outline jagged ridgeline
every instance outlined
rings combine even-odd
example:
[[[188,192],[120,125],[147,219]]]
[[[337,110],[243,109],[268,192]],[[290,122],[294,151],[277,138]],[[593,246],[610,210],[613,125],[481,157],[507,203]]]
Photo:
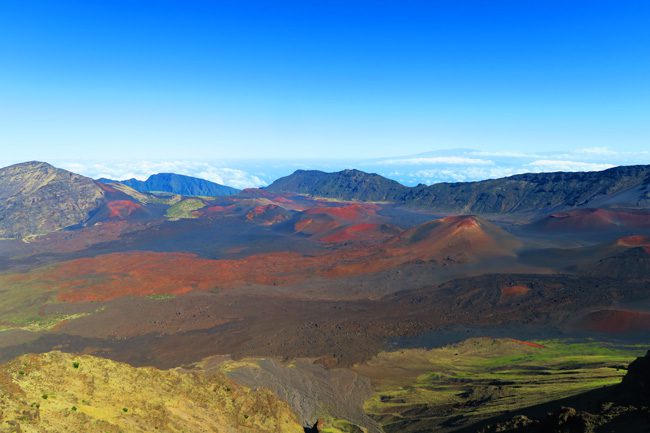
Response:
[[[623,207],[631,209],[646,207],[650,204],[650,168],[646,166],[618,167],[600,172],[527,174],[480,182],[442,183],[429,186],[421,185],[410,188],[376,174],[370,174],[357,170],[346,170],[334,173],[300,170],[271,184],[265,190],[274,193],[296,193],[335,199],[398,203],[448,213],[494,214],[537,213],[585,207]],[[21,238],[42,235],[65,228],[87,223],[110,198],[106,193],[115,193],[114,188],[107,190],[112,185],[123,191],[125,186],[141,193],[162,193],[189,196],[219,197],[239,194],[239,190],[202,179],[170,173],[154,174],[145,181],[131,179],[118,182],[108,179],[95,180],[40,162],[28,162],[0,169],[0,238]],[[126,200],[139,199],[132,194]]]
[[[268,192],[292,192],[348,200],[384,201],[408,204],[447,212],[487,214],[520,212],[536,212],[579,207],[611,206],[646,207],[650,204],[650,165],[617,167],[599,172],[581,172],[533,173],[477,182],[445,183],[407,187],[376,174],[369,174],[354,169],[331,173],[313,170],[299,170],[291,175],[277,180],[267,187]]]
[[[107,183],[113,183],[118,182],[130,187],[140,192],[164,192],[178,194],[186,196],[206,196],[210,197],[227,196],[237,194],[240,190],[203,179],[189,176],[172,173],[159,173],[150,176],[144,181],[133,178],[119,181],[103,178],[99,179],[100,182]]]

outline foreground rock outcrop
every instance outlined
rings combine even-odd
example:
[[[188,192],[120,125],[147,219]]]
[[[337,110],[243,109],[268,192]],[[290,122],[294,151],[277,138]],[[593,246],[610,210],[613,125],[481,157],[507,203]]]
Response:
[[[290,433],[302,433],[303,429],[287,405],[267,390],[253,390],[236,384],[219,374],[204,374],[178,369],[166,370],[144,367],[135,367],[98,357],[70,355],[58,351],[35,355],[24,355],[0,367],[0,433],[71,432],[103,433],[132,432],[157,432]]]

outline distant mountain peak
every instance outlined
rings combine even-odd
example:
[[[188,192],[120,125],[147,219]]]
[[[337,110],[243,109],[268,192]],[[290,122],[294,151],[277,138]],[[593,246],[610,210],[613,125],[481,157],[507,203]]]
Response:
[[[38,161],[29,161],[0,169],[0,237],[19,238],[41,235],[86,221],[92,212],[100,206],[104,198],[104,192],[92,179],[55,167],[47,163]]]
[[[140,192],[165,192],[189,196],[225,196],[234,195],[240,192],[240,190],[203,179],[191,176],[173,173],[160,173],[149,176],[145,182],[134,178],[120,181],[117,181],[128,186]],[[100,182],[108,183],[116,181],[102,178]]]
[[[293,174],[276,180],[265,189],[271,192],[291,192],[310,195],[347,200],[376,201],[394,201],[406,188],[397,182],[373,173],[368,173],[355,169],[347,169],[337,172],[331,173],[315,170],[296,170]]]

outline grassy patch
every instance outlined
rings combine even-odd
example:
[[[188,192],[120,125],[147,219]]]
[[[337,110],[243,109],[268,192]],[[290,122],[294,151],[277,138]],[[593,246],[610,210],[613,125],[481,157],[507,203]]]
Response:
[[[181,219],[196,218],[194,211],[202,208],[206,205],[204,201],[200,199],[196,198],[188,198],[174,204],[168,208],[165,215],[167,219],[173,221]]]
[[[100,310],[67,314],[54,312],[47,314],[43,312],[45,306],[57,303],[55,291],[51,288],[54,286],[47,281],[32,281],[28,279],[17,280],[14,276],[23,274],[0,274],[0,331],[13,330],[23,330],[35,332],[50,330],[62,322],[87,316]]]
[[[570,342],[555,340],[535,342],[545,347],[533,347],[513,340],[469,339],[461,344],[430,350],[405,350],[381,354],[367,363],[356,367],[358,372],[372,378],[376,392],[365,404],[366,411],[383,425],[387,432],[403,430],[405,423],[415,422],[414,427],[426,423],[433,428],[451,416],[460,415],[472,419],[493,416],[508,410],[535,405],[581,393],[596,388],[619,383],[626,370],[616,368],[627,364],[647,348],[640,345],[616,346],[601,342]]]
[[[326,419],[324,429],[323,427],[322,433],[365,433],[367,430],[361,428],[351,423],[346,420],[340,419]]]
[[[14,282],[8,277],[0,275],[0,329],[11,329],[18,328],[32,324],[37,327],[42,318],[40,312],[43,305],[54,302],[54,292],[45,290],[38,285],[33,285],[20,282]]]
[[[171,294],[155,294],[146,296],[149,299],[159,301],[174,299],[176,298],[176,296]]]
[[[29,317],[25,319],[7,323],[0,325],[0,331],[14,329],[36,332],[50,330],[57,326],[59,324],[63,322],[76,319],[90,315],[93,313],[87,312],[88,313],[65,314],[55,314],[39,317]]]

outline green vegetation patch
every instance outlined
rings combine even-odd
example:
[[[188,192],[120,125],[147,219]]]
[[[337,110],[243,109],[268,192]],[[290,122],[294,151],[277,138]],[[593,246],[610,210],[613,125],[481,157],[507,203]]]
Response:
[[[149,295],[145,297],[152,300],[161,301],[168,300],[177,298],[176,297],[176,295],[170,294],[152,294],[154,295]]]
[[[48,282],[36,281],[29,279],[18,279],[13,277],[20,274],[0,274],[0,332],[11,330],[24,330],[34,332],[46,331],[52,329],[62,322],[77,319],[101,311],[101,308],[89,312],[67,313],[56,312],[44,313],[44,306],[56,304],[56,293]]]
[[[480,338],[437,349],[425,350],[413,349],[382,353],[367,363],[354,367],[359,373],[372,379],[376,392],[365,404],[365,410],[389,432],[409,432],[408,425],[416,429],[426,424],[432,428],[452,416],[462,415],[468,422],[497,415],[506,411],[543,403],[574,395],[600,387],[618,384],[625,373],[624,366],[646,351],[646,345],[616,345],[595,341],[573,342],[558,340],[523,342],[515,340]]]
[[[0,330],[22,328],[22,327],[37,328],[48,325],[42,322],[46,319],[41,316],[40,312],[43,305],[54,302],[54,292],[46,290],[37,285],[25,284],[27,283],[11,281],[10,276],[0,275]]]
[[[360,427],[346,420],[338,419],[326,418],[322,433],[364,433],[368,430],[363,429]]]
[[[181,219],[196,218],[194,211],[198,210],[205,207],[206,203],[202,200],[197,198],[188,198],[174,204],[168,208],[165,215],[168,220],[173,221]]]
[[[24,319],[6,323],[4,325],[0,325],[0,331],[4,330],[15,329],[30,331],[35,332],[51,330],[59,324],[63,322],[76,319],[90,315],[90,311],[85,313],[67,314],[54,314],[38,317],[26,317]]]

